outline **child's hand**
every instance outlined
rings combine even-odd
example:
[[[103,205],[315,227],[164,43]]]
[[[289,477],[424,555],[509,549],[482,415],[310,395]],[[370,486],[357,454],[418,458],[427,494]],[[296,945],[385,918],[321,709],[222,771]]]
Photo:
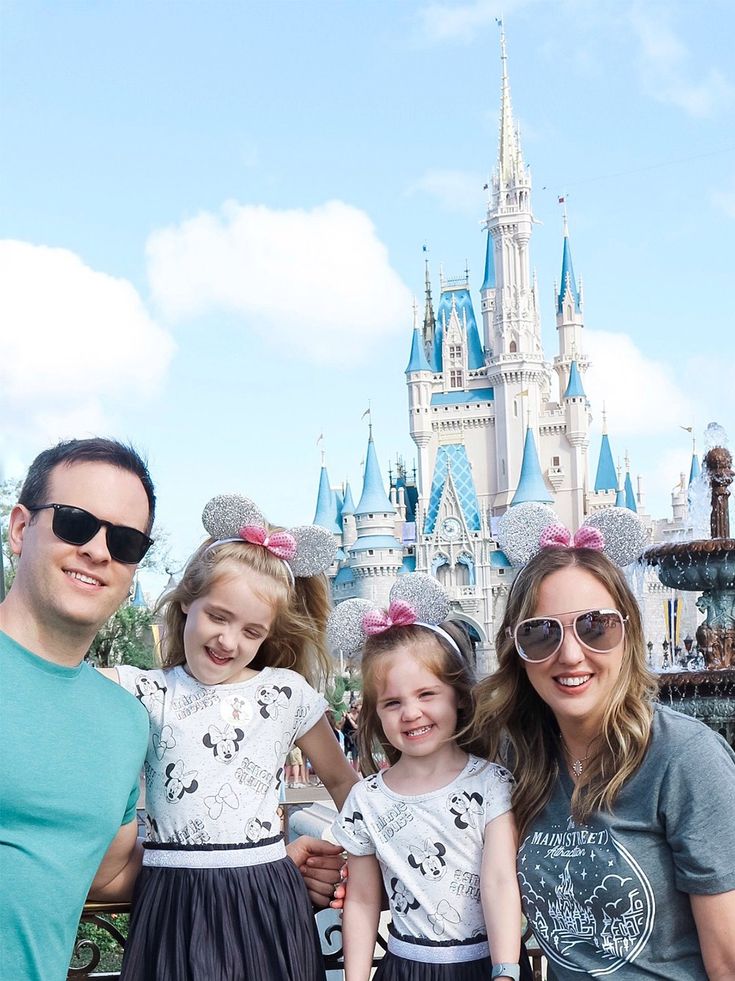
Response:
[[[340,881],[340,871],[345,863],[342,848],[324,840],[306,836],[302,836],[287,846],[287,853],[301,873],[312,903],[320,908],[326,908],[334,896],[335,888]],[[341,903],[337,908],[341,908]]]
[[[344,906],[344,902],[347,894],[347,881],[349,873],[349,866],[345,863],[340,871],[340,881],[335,887],[333,897],[329,905],[332,909],[342,910]]]

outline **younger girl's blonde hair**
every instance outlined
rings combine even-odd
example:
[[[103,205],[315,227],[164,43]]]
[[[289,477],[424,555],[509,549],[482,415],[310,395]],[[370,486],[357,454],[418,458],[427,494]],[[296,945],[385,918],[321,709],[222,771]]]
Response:
[[[517,623],[535,615],[540,586],[550,574],[575,567],[593,575],[606,590],[626,621],[622,665],[604,712],[600,733],[591,746],[589,758],[577,782],[572,797],[572,817],[582,825],[596,809],[610,809],[624,784],[641,764],[649,743],[656,683],[647,666],[640,610],[620,568],[600,551],[582,548],[546,548],[537,553],[516,576],[496,641],[499,669],[477,686],[475,715],[472,730],[490,759],[499,759],[511,768],[517,781],[512,800],[521,842],[535,818],[547,804],[559,775],[559,759],[563,760],[559,728],[551,708],[539,696],[528,679],[525,663],[517,653],[512,632]]]
[[[158,609],[163,618],[162,663],[165,668],[183,665],[186,661],[183,639],[186,616],[182,609],[208,593],[217,581],[242,572],[257,574],[256,592],[274,608],[274,619],[268,635],[250,665],[257,670],[267,666],[291,668],[317,688],[329,677],[331,663],[325,645],[325,626],[330,607],[328,583],[324,574],[296,579],[294,586],[283,561],[261,546],[244,542],[224,542],[218,545],[208,538],[197,550],[187,563],[180,581],[162,597]],[[269,532],[280,530],[271,526]]]
[[[473,699],[472,694],[475,678],[471,664],[472,648],[468,635],[462,626],[454,622],[446,621],[438,626],[454,639],[461,653],[461,658],[447,641],[430,629],[417,625],[393,627],[379,634],[370,636],[365,641],[362,657],[362,708],[359,719],[358,736],[358,747],[361,771],[366,775],[379,769],[378,750],[382,753],[391,765],[397,762],[401,754],[387,740],[377,712],[377,706],[388,667],[388,655],[400,650],[404,650],[404,656],[416,656],[427,669],[439,679],[453,688],[457,695],[457,744],[466,751],[475,752],[476,739],[466,731],[473,713]]]

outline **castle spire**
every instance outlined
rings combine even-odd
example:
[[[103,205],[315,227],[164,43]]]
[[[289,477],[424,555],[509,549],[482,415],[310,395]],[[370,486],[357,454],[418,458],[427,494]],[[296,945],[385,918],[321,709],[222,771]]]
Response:
[[[496,282],[495,277],[494,250],[494,245],[492,237],[488,229],[487,235],[485,265],[484,270],[484,278],[481,290],[495,289]]]
[[[624,486],[625,500],[625,506],[630,510],[637,513],[637,508],[630,471],[630,462],[627,450],[626,449],[625,460],[626,473]]]
[[[502,73],[501,90],[501,112],[498,169],[498,177],[501,184],[507,184],[517,179],[519,175],[523,170],[523,162],[519,140],[515,124],[513,119],[509,81],[507,67],[507,56],[504,26],[501,19],[500,24],[500,38]]]
[[[382,479],[372,436],[372,425],[371,423],[366,459],[362,495],[355,511],[356,516],[370,512],[393,513],[395,510],[386,493]]]
[[[511,505],[527,502],[552,503],[553,498],[544,481],[538,457],[535,440],[532,429],[528,425],[526,432],[520,478]]]
[[[569,296],[573,302],[575,314],[581,312],[581,298],[576,283],[572,261],[572,256],[569,241],[569,233],[566,206],[564,202],[563,225],[563,250],[561,276],[559,293],[557,299],[557,313],[562,314],[564,300]]]
[[[424,349],[427,359],[430,361],[434,343],[436,323],[432,299],[428,257],[425,260],[425,307],[422,336]]]
[[[408,374],[418,371],[425,371],[429,372],[432,370],[427,358],[426,354],[417,325],[415,325],[412,336],[412,342],[409,360],[405,373]]]
[[[600,491],[613,490],[617,492],[618,486],[618,482],[607,430],[606,410],[603,407],[603,431],[599,457],[594,488],[596,492]]]
[[[696,447],[693,439],[692,457],[691,461],[689,479],[689,486],[700,475],[701,469],[698,457],[696,453]]]
[[[565,399],[573,397],[579,397],[586,398],[585,392],[583,386],[581,377],[578,369],[576,360],[573,360],[570,365],[569,380],[565,391],[563,397]]]
[[[337,497],[331,488],[326,468],[322,462],[320,474],[317,503],[313,523],[322,527],[334,534],[341,534],[342,530],[337,519]]]

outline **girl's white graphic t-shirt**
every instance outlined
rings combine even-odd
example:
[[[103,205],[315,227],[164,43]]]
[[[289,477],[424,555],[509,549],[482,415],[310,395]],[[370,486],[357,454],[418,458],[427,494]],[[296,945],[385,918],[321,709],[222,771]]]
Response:
[[[381,772],[366,778],[352,789],[332,830],[335,838],[351,854],[361,856],[374,854],[379,863],[392,914],[391,931],[398,937],[420,939],[439,944],[477,942],[487,939],[480,896],[480,873],[485,827],[495,818],[511,809],[512,775],[505,769],[470,754],[464,770],[447,786],[420,796],[400,795],[387,788]]]
[[[148,842],[199,846],[231,844],[251,845],[280,835],[280,821],[277,813],[285,758],[292,746],[319,721],[327,706],[325,699],[294,671],[267,667],[243,683],[203,686],[182,668],[142,670],[128,665],[117,668],[121,685],[138,698],[150,717],[149,744],[145,763],[147,832]]]

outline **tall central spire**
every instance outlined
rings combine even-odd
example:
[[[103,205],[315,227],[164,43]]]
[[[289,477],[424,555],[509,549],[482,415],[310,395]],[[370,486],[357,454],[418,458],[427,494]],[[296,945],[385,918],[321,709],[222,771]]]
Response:
[[[516,167],[518,163],[522,166],[520,146],[516,129],[513,119],[510,90],[507,66],[507,54],[504,27],[501,20],[500,25],[501,62],[502,66],[501,101],[498,175],[500,184],[506,184],[517,177]]]

